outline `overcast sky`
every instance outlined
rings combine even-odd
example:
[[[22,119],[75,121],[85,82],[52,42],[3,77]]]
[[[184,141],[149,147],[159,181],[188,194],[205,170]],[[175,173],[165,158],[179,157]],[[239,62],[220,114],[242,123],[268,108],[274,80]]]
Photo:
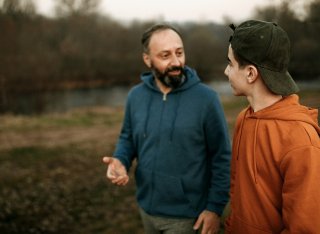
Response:
[[[180,22],[187,21],[194,21],[198,22],[205,21],[211,21],[219,23],[223,22],[225,17],[231,18],[233,20],[240,21],[246,19],[252,15],[256,7],[262,7],[270,4],[271,3],[277,3],[282,0],[158,0],[154,1],[150,0],[101,0],[100,4],[99,11],[117,20],[126,21],[130,21],[135,19],[140,20],[153,19],[157,20],[158,19],[169,21],[176,21]],[[48,15],[53,15],[54,9],[54,0],[35,0],[39,12]]]

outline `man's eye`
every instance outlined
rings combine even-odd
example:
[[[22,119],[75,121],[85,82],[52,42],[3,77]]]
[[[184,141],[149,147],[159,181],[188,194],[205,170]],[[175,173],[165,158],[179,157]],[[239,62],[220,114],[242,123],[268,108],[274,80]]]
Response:
[[[162,57],[163,58],[165,59],[169,57],[169,55],[167,54],[163,54]]]

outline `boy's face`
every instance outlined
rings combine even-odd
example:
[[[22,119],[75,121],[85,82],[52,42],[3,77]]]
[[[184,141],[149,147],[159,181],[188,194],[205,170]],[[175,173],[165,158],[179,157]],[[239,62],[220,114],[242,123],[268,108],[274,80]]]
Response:
[[[238,63],[235,58],[233,52],[233,50],[230,44],[228,51],[228,64],[224,72],[224,74],[228,77],[230,85],[232,89],[235,96],[246,96],[248,87],[247,78],[247,72],[246,67],[240,68]]]

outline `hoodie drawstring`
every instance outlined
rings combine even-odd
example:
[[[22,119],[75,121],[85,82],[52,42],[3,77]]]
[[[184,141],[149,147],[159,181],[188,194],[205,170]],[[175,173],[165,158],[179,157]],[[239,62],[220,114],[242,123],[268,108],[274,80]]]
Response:
[[[145,139],[147,136],[147,128],[149,120],[151,105],[153,97],[152,93],[150,93],[149,96],[149,100],[147,106],[147,111],[146,118],[144,122],[143,138],[144,137]]]
[[[236,142],[237,142],[237,145],[235,146],[236,148],[234,149],[237,149],[237,160],[239,159],[240,149],[240,141],[242,137],[243,127],[245,120],[245,119],[247,115],[248,109],[247,109],[244,115],[244,119],[243,117],[241,124],[240,122],[240,133],[238,138]]]
[[[255,125],[254,135],[253,138],[254,138],[253,149],[253,159],[254,177],[255,183],[258,184],[257,177],[257,170],[256,153],[257,137],[257,133],[260,120],[258,118]]]
[[[253,147],[253,175],[255,183],[258,184],[257,175],[258,171],[257,167],[256,154],[257,136],[258,128],[260,120],[258,119],[257,118],[255,125],[254,133],[253,140],[254,138]],[[239,159],[240,151],[240,141],[242,137],[242,135],[245,119],[248,118],[247,113],[248,115],[249,108],[248,108],[245,113],[241,123],[240,124],[239,135],[237,141],[236,139],[236,144],[237,144],[234,149],[238,150],[237,151],[237,160]]]
[[[172,142],[173,138],[174,131],[176,123],[178,110],[180,104],[181,92],[178,92],[177,94],[177,98],[176,105],[174,109],[174,116],[171,127],[170,138],[170,142]]]

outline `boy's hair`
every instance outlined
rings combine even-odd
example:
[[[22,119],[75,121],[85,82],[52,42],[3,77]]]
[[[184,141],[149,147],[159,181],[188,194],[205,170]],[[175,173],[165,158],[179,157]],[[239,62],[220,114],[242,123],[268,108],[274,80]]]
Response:
[[[233,49],[233,54],[235,59],[238,63],[239,64],[239,68],[243,68],[248,65],[252,65],[257,66],[255,65],[251,62],[243,57],[235,51]]]

